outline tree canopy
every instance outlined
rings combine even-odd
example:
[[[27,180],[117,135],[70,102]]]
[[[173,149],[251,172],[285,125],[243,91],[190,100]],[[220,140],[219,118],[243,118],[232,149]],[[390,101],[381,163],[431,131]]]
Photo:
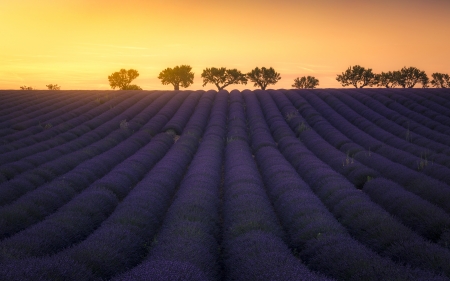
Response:
[[[256,68],[251,71],[252,72],[247,73],[247,77],[252,83],[253,81],[255,87],[259,86],[262,90],[266,89],[267,85],[272,84],[276,84],[281,78],[279,73],[275,72],[275,71],[272,67],[268,68],[268,69],[264,67],[260,68],[256,67]]]
[[[164,85],[171,84],[174,86],[174,90],[179,90],[179,86],[186,88],[192,84],[193,84],[194,74],[191,70],[192,70],[191,66],[187,65],[180,65],[182,66],[177,66],[173,68],[167,68],[160,72],[158,79],[161,79],[161,83]]]
[[[319,80],[312,76],[306,76],[308,77],[303,76],[303,77],[294,79],[294,83],[292,86],[292,87],[300,89],[303,88],[308,88],[312,89],[318,86],[319,84]]]
[[[49,84],[45,86],[49,89],[47,90],[60,90],[60,87],[62,87],[57,85],[57,84]]]
[[[118,88],[121,90],[142,90],[139,86],[135,85],[130,85],[131,82],[139,76],[138,70],[132,69],[127,70],[122,68],[119,72],[115,72],[109,76],[108,77],[109,83],[112,89]]]
[[[387,72],[382,72],[381,74],[377,74],[376,77],[377,85],[381,87],[392,88],[393,88],[400,85],[399,83],[400,81],[401,75],[400,71],[391,71]]]
[[[450,77],[448,74],[438,73],[433,73],[432,76],[433,80],[431,80],[431,83],[433,87],[440,88],[450,88]]]
[[[23,90],[33,90],[33,88],[25,85],[24,86],[20,86],[20,89]]]
[[[342,86],[347,86],[352,85],[356,88],[362,88],[366,86],[373,86],[377,84],[376,77],[371,68],[367,69],[358,65],[356,65],[352,67],[351,66],[344,72],[340,75],[337,75],[336,80],[341,83]]]
[[[220,90],[221,90],[228,86],[232,84],[247,84],[247,80],[246,75],[242,73],[236,69],[227,69],[223,67],[219,68],[211,67],[213,68],[208,68],[204,69],[201,75],[203,79],[203,86],[209,83],[213,84]]]
[[[403,67],[400,71],[400,75],[399,84],[404,88],[413,88],[417,83],[421,83],[425,89],[428,85],[429,79],[425,72],[426,71],[422,71],[415,67]]]
[[[126,86],[121,90],[142,90],[142,88],[140,86],[133,84]]]

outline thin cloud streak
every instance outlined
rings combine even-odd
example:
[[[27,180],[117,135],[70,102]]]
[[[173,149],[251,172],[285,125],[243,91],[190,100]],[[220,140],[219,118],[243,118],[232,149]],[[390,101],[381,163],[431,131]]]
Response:
[[[103,47],[107,47],[123,49],[143,50],[150,50],[147,48],[143,47],[125,46],[112,45],[106,44],[102,44],[84,43],[78,43],[79,45],[96,46]]]

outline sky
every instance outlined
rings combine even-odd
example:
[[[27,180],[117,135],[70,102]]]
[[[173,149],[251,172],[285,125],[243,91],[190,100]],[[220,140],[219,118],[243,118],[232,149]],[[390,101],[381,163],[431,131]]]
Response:
[[[186,64],[191,66],[195,74],[194,82],[188,89],[215,89],[215,85],[207,84],[204,88],[201,76],[203,69],[210,67],[236,68],[244,73],[250,72],[254,67],[273,67],[282,77],[276,85],[267,86],[274,89],[290,88],[296,77],[313,76],[319,80],[319,88],[341,88],[335,77],[350,66],[360,65],[377,73],[413,66],[425,71],[430,78],[433,72],[450,73],[450,0],[280,0],[276,1],[260,0],[230,0],[226,1],[204,0],[95,0],[0,0],[0,89],[18,89],[24,85],[39,89],[46,89],[46,84],[59,84],[62,90],[111,90],[107,77],[121,68],[138,70],[140,76],[132,82],[146,90],[172,90],[173,85],[162,85],[157,75],[166,68]],[[246,85],[230,85],[226,89],[255,89],[252,82]]]

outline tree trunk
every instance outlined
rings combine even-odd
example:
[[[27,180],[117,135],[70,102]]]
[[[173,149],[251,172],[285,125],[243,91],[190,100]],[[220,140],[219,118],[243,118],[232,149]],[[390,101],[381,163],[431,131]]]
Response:
[[[174,90],[179,90],[179,84],[174,84]]]

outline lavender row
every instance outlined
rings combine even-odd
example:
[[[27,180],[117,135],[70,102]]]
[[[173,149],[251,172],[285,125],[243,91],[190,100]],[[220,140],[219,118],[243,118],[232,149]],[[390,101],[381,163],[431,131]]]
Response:
[[[9,113],[13,112],[12,108],[21,104],[25,102],[26,98],[30,96],[29,91],[20,92],[14,91],[0,90],[0,120],[4,120],[8,118],[6,117]]]
[[[284,157],[277,148],[267,146],[254,151],[261,172],[267,187],[268,192],[282,224],[288,233],[289,244],[307,264],[311,268],[340,280],[368,280],[417,278],[423,274],[428,275],[422,272],[415,272],[395,264],[389,259],[381,257],[358,242],[352,239],[348,233],[331,214]],[[250,118],[250,130],[257,128],[271,139],[270,129],[259,121],[265,118],[259,107],[255,94],[247,91],[245,95],[247,107]],[[283,137],[279,141],[288,142],[298,142],[293,135]],[[270,114],[268,103],[263,103],[267,114],[275,118],[275,114]],[[306,150],[301,152],[306,158],[308,153],[312,159],[314,155]],[[252,142],[258,140],[252,138]]]
[[[390,165],[399,163],[399,166],[408,167],[411,174],[419,176],[425,176],[422,174],[428,174],[436,179],[446,182],[449,181],[449,175],[441,171],[449,169],[445,167],[437,164],[431,165],[425,165],[424,160],[418,157],[412,156],[402,151],[386,145],[382,142],[375,139],[363,131],[352,124],[338,113],[329,107],[327,103],[317,96],[305,92],[302,96],[318,111],[319,115],[324,117],[329,123],[340,131],[357,144],[364,147],[368,151],[375,157],[379,155],[385,159],[385,163]],[[351,142],[350,144],[341,146],[340,150],[346,149],[353,158],[355,154],[347,147],[352,145]],[[367,166],[377,169],[371,166],[373,164],[362,163]],[[438,185],[449,187],[442,182]],[[361,162],[361,159],[355,159]]]
[[[220,226],[219,209],[222,158],[226,124],[227,92],[218,92],[210,117],[221,124],[222,131],[218,131],[209,123],[198,149],[187,171],[171,205],[168,210],[160,230],[154,239],[147,257],[144,261],[130,271],[118,276],[115,280],[146,280],[150,275],[153,280],[178,280],[182,279],[193,280],[220,280],[219,241]],[[199,103],[200,108],[211,108],[206,104]],[[214,96],[213,92],[205,95]],[[219,111],[225,114],[214,114]]]
[[[97,106],[92,103],[87,103],[83,99],[82,101],[73,103],[68,106],[49,112],[54,116],[50,119],[42,119],[42,117],[37,120],[33,120],[27,121],[31,124],[29,126],[27,125],[25,129],[13,134],[3,137],[3,143],[8,145],[3,147],[3,149],[7,148],[12,149],[12,148],[17,149],[19,148],[18,144],[21,144],[23,148],[23,146],[27,146],[33,144],[37,142],[41,136],[35,136],[38,134],[42,135],[42,132],[47,131],[51,128],[57,126],[62,127],[66,126],[64,122],[67,122],[76,117],[81,115],[90,110],[91,110]]]
[[[409,129],[410,132],[426,138],[433,141],[449,146],[450,144],[450,140],[447,135],[433,131],[433,130],[422,125],[402,115],[395,110],[400,108],[392,100],[381,94],[376,94],[376,92],[373,96],[374,101],[378,101],[376,110],[381,114],[385,115],[385,112],[390,114],[390,118],[397,121],[395,123],[402,125],[405,129],[405,131]],[[416,135],[412,135],[409,137],[413,143],[416,141],[420,143],[420,138],[417,140],[415,139]],[[378,111],[380,107],[379,104],[382,104],[384,108],[382,111]]]
[[[34,132],[35,133],[41,131],[45,128],[42,126],[38,126],[38,122],[33,123],[36,126],[25,128],[22,126],[14,126],[19,122],[23,121],[25,116],[30,113],[29,110],[33,110],[33,108],[39,108],[39,104],[35,99],[30,100],[29,97],[24,103],[17,106],[13,106],[14,110],[10,113],[5,113],[3,120],[0,123],[1,130],[0,131],[0,136],[2,136],[1,144],[7,144],[11,139],[15,139],[22,138]],[[52,112],[52,106],[46,108],[47,112]],[[30,109],[27,106],[28,103],[34,107]],[[51,100],[50,97],[44,100],[45,101]],[[63,99],[60,96],[55,98]]]
[[[70,95],[59,95],[53,99],[48,99],[44,102],[38,106],[34,105],[27,108],[25,112],[19,116],[15,117],[10,116],[5,122],[0,123],[0,125],[10,127],[16,130],[23,130],[32,124],[33,126],[38,124],[29,123],[29,121],[34,122],[32,121],[38,119],[42,116],[52,112],[56,109],[69,105],[79,100],[79,96],[68,94]],[[20,123],[24,123],[23,125]]]
[[[450,198],[450,193],[443,183],[416,172],[399,164],[394,163],[370,150],[366,150],[361,146],[352,142],[348,137],[334,127],[307,102],[304,98],[293,91],[288,91],[286,94],[315,130],[317,132],[332,145],[344,152],[346,152],[354,159],[371,168],[377,171],[382,175],[398,183],[408,190],[437,205],[449,212],[449,206],[447,203]],[[327,112],[327,114],[332,114],[332,112]]]
[[[39,126],[37,121],[31,121],[35,126],[28,127],[24,130],[11,134],[4,138],[5,143],[9,143],[1,149],[4,151],[8,147],[13,150],[36,143],[48,139],[57,135],[89,120],[103,112],[110,109],[126,98],[125,94],[120,96],[114,99],[102,106],[97,102],[90,102],[91,98],[86,98],[82,100],[82,106],[75,110],[67,110],[61,111],[61,108],[54,111],[60,111],[60,114],[51,119],[45,120],[39,119]],[[92,113],[97,112],[96,115]],[[85,117],[83,119],[79,117]]]
[[[81,163],[96,156],[110,149],[120,142],[131,135],[131,131],[122,129],[118,126],[116,118],[115,118],[94,131],[84,136],[66,144],[25,158],[1,167],[1,171],[6,174],[9,180],[0,184],[0,205],[6,205],[27,192],[68,172]],[[123,114],[130,117],[143,109],[144,104],[137,104],[129,107]]]
[[[176,118],[175,115],[179,115],[178,111],[183,103],[190,94],[190,91],[174,93],[170,93],[169,91],[161,91],[161,98],[166,101],[162,101],[158,99],[156,103],[152,103],[143,113],[140,117],[135,119],[130,122],[131,128],[134,130],[139,130],[147,132],[151,135],[155,135],[163,131],[164,126],[173,118]],[[152,122],[145,123],[145,121],[148,116],[152,116]],[[155,117],[154,115],[155,109],[158,113]],[[162,109],[159,111],[157,110]]]
[[[297,250],[301,258],[307,261],[309,267],[342,280],[377,280],[381,279],[398,280],[412,279],[417,280],[421,278],[428,279],[432,276],[420,270],[413,271],[405,267],[397,265],[387,258],[382,258],[350,237],[345,229],[340,225],[312,192],[309,187],[299,176],[278,150],[271,147],[264,147],[256,152],[256,157],[273,202],[282,222],[290,237],[291,246]],[[324,172],[324,177],[333,176],[327,172],[327,166],[317,161],[314,155],[310,152],[293,136],[287,136],[278,139],[281,148],[287,149],[292,146],[296,147],[288,153],[296,152],[297,156],[301,155],[302,166],[308,166],[308,169]],[[272,120],[276,119],[276,114],[270,114],[270,110],[274,113],[278,110],[270,105],[270,99],[261,97],[264,93],[259,93],[258,97],[260,98],[265,109],[266,116],[272,116]],[[255,108],[254,120],[260,120],[265,117]],[[251,105],[256,104],[249,93],[247,105],[250,113]],[[266,134],[270,135],[268,129]]]
[[[450,126],[450,121],[448,116],[445,116],[450,108],[450,101],[443,99],[437,95],[433,94],[437,91],[429,89],[427,90],[423,90],[419,92],[417,91],[413,91],[407,96],[416,103],[417,103],[437,113],[432,119],[445,125]],[[403,94],[403,92],[398,92],[398,94]]]
[[[124,95],[120,95],[97,107],[58,126],[47,128],[29,138],[19,139],[15,139],[7,145],[5,147],[12,150],[17,153],[19,149],[29,149],[28,150],[37,148],[46,149],[41,147],[45,145],[51,140],[57,140],[59,145],[74,139],[86,133],[86,132],[95,130],[115,118],[118,119],[119,115],[127,111],[128,108],[138,102],[142,102],[144,98],[149,102],[157,95],[136,95],[130,96]]]
[[[417,145],[427,147],[434,151],[440,152],[444,151],[448,156],[449,152],[447,143],[448,135],[433,131],[436,124],[432,125],[428,128],[421,124],[412,120],[407,116],[403,116],[391,108],[391,106],[400,110],[405,108],[387,96],[389,92],[375,93],[369,96],[363,95],[352,95],[353,98],[365,103],[367,107],[369,107],[373,113],[370,115],[378,117],[376,122],[384,126],[385,130],[391,132],[399,137]],[[446,126],[438,124],[443,131]],[[390,129],[389,125],[394,127]],[[387,126],[383,124],[388,123]]]
[[[395,123],[388,121],[384,118],[377,116],[378,114],[368,109],[360,109],[360,104],[351,102],[351,98],[345,98],[348,96],[340,95],[339,98],[354,108],[358,109],[365,119],[359,119],[357,126],[367,132],[373,137],[378,139],[381,143],[388,144],[374,151],[392,160],[400,163],[412,169],[418,170],[425,174],[435,178],[444,182],[450,184],[450,154],[450,150],[444,145],[430,141],[419,136],[416,137],[414,142],[425,144],[426,148],[412,144],[405,139],[401,126],[396,127]],[[372,123],[368,115],[371,111],[377,118],[377,126]],[[347,108],[344,112],[348,113],[345,117],[349,120],[350,109]],[[391,134],[397,132],[397,138]],[[439,148],[441,153],[434,153]],[[406,151],[416,156],[412,157]],[[449,155],[444,155],[447,151]]]
[[[9,263],[5,271],[0,272],[0,276],[12,276],[22,274],[19,269],[25,264],[30,264],[34,275],[31,279],[44,275],[48,272],[52,272],[54,263],[61,260],[66,262],[58,266],[65,268],[72,264],[79,266],[76,271],[58,272],[59,278],[74,279],[77,272],[85,272],[86,279],[99,278],[108,278],[138,263],[146,252],[146,245],[151,244],[151,239],[158,228],[166,210],[170,204],[174,192],[198,145],[198,139],[185,133],[158,164],[148,173],[144,179],[137,184],[102,225],[93,233],[80,243],[60,253],[48,258],[42,258],[39,262],[33,263],[34,259],[26,259]],[[33,265],[38,264],[42,269],[38,271]],[[210,109],[204,108],[198,112]],[[20,271],[14,274],[13,270]],[[188,123],[187,128],[191,125]]]
[[[247,139],[243,139],[241,130],[246,127],[246,121],[241,93],[236,91],[231,91],[230,98],[227,145],[225,155],[224,207],[223,253],[224,251],[225,280],[329,280],[311,272],[291,253],[284,241],[286,235],[282,229],[265,191],[263,182],[253,159]]]
[[[449,96],[450,90],[447,88],[444,88],[440,89],[436,89],[436,92],[432,92],[442,98],[448,100],[446,101],[450,101],[450,97]]]
[[[444,112],[446,111],[440,110],[436,111],[426,106],[421,104],[429,95],[424,91],[422,99],[419,103],[414,97],[414,92],[409,96],[403,95],[402,92],[396,91],[386,95],[397,102],[395,103],[401,104],[404,108],[399,111],[400,114],[407,116],[407,117],[432,129],[445,134],[450,135],[450,119]],[[445,109],[436,104],[432,104],[439,109]],[[439,121],[435,119],[438,117]]]
[[[450,248],[450,219],[449,215],[439,208],[418,196],[407,191],[399,185],[389,180],[382,178],[376,178],[366,183],[362,190],[368,194],[372,200],[381,206],[390,213],[401,220],[405,224],[426,238],[444,247]]]
[[[318,114],[302,97],[290,91],[287,96],[291,98],[302,113],[306,114],[309,124],[320,124],[313,119],[320,120],[322,130],[316,130],[319,134],[331,144],[337,148],[348,153],[352,158],[377,171],[385,177],[398,183],[408,190],[435,204],[450,213],[450,207],[447,203],[450,198],[450,191],[447,185],[437,180],[431,178],[421,173],[412,170],[402,165],[391,161],[375,153],[369,149],[367,150],[361,146],[352,142],[344,135],[329,123],[323,116]],[[366,143],[370,143],[370,139],[361,139],[362,144]],[[330,110],[326,114],[331,115],[334,113]],[[339,128],[339,122],[335,125]]]
[[[450,101],[443,98],[438,93],[444,93],[443,91],[428,89],[426,89],[427,97],[426,99],[420,99],[420,101],[414,98],[422,98],[420,91],[414,91],[414,95],[412,98],[417,101],[431,109],[440,114],[433,119],[445,125],[450,126],[449,118],[446,114],[450,108]],[[447,90],[447,96],[448,94],[448,88]]]
[[[348,153],[345,153],[337,149],[322,138],[315,130],[311,130],[310,126],[293,105],[289,99],[281,92],[277,91],[268,91],[277,105],[278,109],[285,118],[291,129],[299,139],[303,142],[305,146],[321,160],[338,172],[343,175],[358,188],[362,188],[365,182],[369,179],[379,176],[378,172],[366,166],[351,158]]]
[[[93,135],[95,130],[99,130],[101,134],[103,129],[112,124],[110,121],[115,118],[120,117],[131,107],[137,103],[142,97],[137,96],[123,100],[119,105],[111,109],[105,106],[99,107],[77,118],[74,123],[70,122],[63,127],[55,127],[37,134],[35,138],[32,139],[34,143],[23,143],[21,140],[2,147],[7,150],[2,154],[1,164],[3,164],[19,160],[29,155],[50,149],[75,139],[89,132]],[[75,126],[71,128],[73,124]]]
[[[73,111],[77,115],[72,115],[72,117],[83,113],[83,111],[79,112],[78,109],[84,105],[91,104],[90,108],[86,108],[85,110],[90,109],[95,105],[90,102],[90,99],[86,97],[82,98],[78,95],[77,95],[72,98],[66,98],[63,104],[57,104],[50,106],[52,107],[42,109],[42,114],[29,119],[23,121],[15,120],[8,120],[13,123],[11,124],[14,129],[21,128],[20,130],[24,130],[30,127],[37,126],[55,126],[65,121],[61,116],[69,120],[71,116],[63,116],[67,113]]]
[[[52,91],[41,90],[29,91],[10,91],[0,90],[0,97],[4,102],[1,103],[2,106],[0,107],[1,115],[4,116],[17,111],[24,108],[24,106],[28,106],[37,105],[48,100],[49,99],[53,99],[61,95],[60,93]],[[17,114],[17,116],[21,114]]]
[[[150,140],[151,136],[148,132],[144,131],[135,134],[125,142],[125,137],[130,135],[129,130],[123,130],[119,129],[117,137],[122,135],[123,139],[114,139],[113,136],[102,140],[102,145],[99,147],[111,147],[113,148],[85,162],[78,166],[73,170],[57,178],[53,181],[40,187],[34,191],[28,193],[12,204],[0,208],[0,213],[6,214],[1,222],[2,227],[1,237],[7,237],[50,214],[62,205],[67,202],[76,194],[104,175],[116,165],[125,159],[144,145]],[[178,108],[169,103],[166,107],[171,108],[173,115]],[[54,193],[54,197],[42,198],[49,193]],[[165,124],[160,124],[161,129]],[[52,169],[58,169],[55,165]],[[11,191],[18,191],[15,188]],[[182,99],[177,101],[182,102]],[[153,119],[148,122],[151,123]],[[71,163],[75,161],[68,161]]]
[[[428,157],[433,157],[433,152],[429,152],[430,156],[426,155],[423,148],[421,152],[419,147],[415,152],[418,155],[412,155],[403,150],[403,146],[409,144],[406,140],[396,137],[380,128],[376,125],[362,117],[350,108],[341,102],[334,96],[328,93],[324,93],[320,95],[315,96],[305,93],[305,98],[310,101],[317,110],[322,110],[327,106],[318,99],[319,97],[329,105],[337,113],[330,113],[337,116],[333,118],[333,124],[339,123],[341,131],[346,130],[346,134],[360,144],[365,146],[366,148],[373,147],[373,151],[393,161],[401,164],[413,170],[419,170],[423,173],[449,184],[450,184],[450,168],[436,163],[432,163],[432,168],[428,167]],[[442,154],[440,159],[445,163],[450,162],[450,158]],[[391,122],[386,122],[386,127],[392,126]],[[430,163],[433,161],[430,158]]]
[[[58,102],[64,101],[70,94],[66,95],[61,95],[60,93],[45,91],[36,91],[22,95],[22,99],[18,101],[13,101],[13,104],[2,110],[2,116],[5,116],[7,118],[1,118],[0,120],[1,124],[15,118],[22,118],[26,117],[26,115],[34,112]]]
[[[137,104],[127,110],[118,116],[110,116],[113,120],[102,120],[105,122],[97,128],[93,128],[90,132],[88,127],[83,127],[79,129],[87,128],[85,133],[73,134],[75,130],[69,132],[56,138],[55,137],[44,143],[48,146],[45,146],[42,142],[39,146],[49,148],[48,150],[25,157],[26,153],[33,149],[22,150],[22,159],[18,161],[4,165],[0,169],[10,180],[16,175],[51,161],[60,157],[69,157],[71,153],[77,153],[80,149],[87,150],[84,148],[94,145],[103,138],[118,128],[125,131],[129,130],[134,131],[140,128],[142,122],[146,122],[156,114],[167,102],[171,96],[162,96],[152,103],[145,109],[130,121],[120,118],[132,117],[131,113],[137,112],[142,109],[146,103]],[[155,119],[151,122],[156,129],[162,124]],[[179,105],[179,98],[172,102]],[[174,108],[170,107],[168,111],[173,113]],[[12,179],[9,184],[13,184],[16,179]],[[152,102],[153,98],[150,97],[146,99]],[[18,156],[13,151],[13,156]]]
[[[178,110],[176,115],[164,126],[162,130],[165,131],[171,130],[175,132],[176,135],[180,135],[189,119],[188,117],[192,115],[200,97],[203,92],[199,91],[198,91],[191,93],[192,98],[188,99],[186,99],[184,103],[186,104],[186,106],[181,108]]]
[[[87,161],[83,159],[86,155],[81,153],[57,162],[62,168],[71,170],[47,183],[44,176],[53,177],[52,173],[44,174],[47,170],[40,169],[38,174],[32,178],[33,174],[29,177],[24,179],[33,180],[33,186],[22,185],[20,191],[18,186],[12,187],[8,189],[4,188],[2,192],[7,199],[16,198],[20,195],[22,196],[7,205],[0,207],[0,237],[5,238],[25,228],[49,215],[71,199],[90,184],[105,174],[114,166],[139,149],[140,143],[132,141],[125,141],[129,135],[120,132],[101,142],[102,146],[107,148],[108,150]],[[77,167],[71,167],[73,162],[77,163]],[[24,182],[28,184],[31,182]]]
[[[450,156],[444,154],[450,151],[445,145],[422,138],[421,145],[412,143],[405,132],[405,128],[395,123],[395,122],[386,120],[385,117],[372,110],[364,105],[372,102],[370,97],[366,95],[363,97],[358,97],[359,102],[350,95],[335,95],[341,100],[363,117],[367,119],[359,122],[358,126],[367,128],[372,127],[368,132],[374,137],[385,143],[394,147],[408,152],[422,158],[427,157],[429,160],[442,165],[450,166]],[[375,123],[377,127],[373,127]],[[416,137],[416,143],[418,138]]]
[[[431,140],[428,135],[424,136],[413,134],[412,129],[418,127],[425,127],[425,125],[415,121],[408,116],[403,116],[389,107],[393,106],[405,109],[402,105],[398,103],[398,99],[405,99],[405,97],[401,96],[394,98],[396,92],[392,90],[393,91],[369,92],[366,94],[359,92],[353,93],[353,92],[348,95],[336,95],[340,100],[365,117],[385,130],[402,139],[411,143],[416,142],[415,146],[421,147],[419,146],[434,144],[434,149],[439,151],[446,148],[444,144]],[[423,122],[433,122],[429,126],[438,129],[446,130],[446,126],[445,126],[427,118],[422,115]],[[377,96],[382,96],[383,101],[378,100]],[[417,102],[413,105],[420,106]],[[410,136],[407,135],[409,129]]]
[[[181,136],[168,152],[143,179],[130,192],[107,219],[101,225],[98,229],[80,243],[54,256],[54,258],[64,257],[69,258],[89,269],[95,276],[107,279],[137,265],[143,260],[154,237],[161,225],[163,219],[183,176],[195,153],[199,143],[199,139],[185,132],[192,126],[196,126],[200,124],[192,124],[191,118]],[[205,106],[195,111],[193,117],[197,114],[203,115],[205,111],[210,111],[210,107]],[[202,120],[203,129],[206,125],[206,120]]]
[[[139,263],[144,256],[151,241],[148,237],[152,237],[158,228],[166,210],[170,204],[171,198],[184,172],[183,168],[188,165],[190,157],[194,152],[185,148],[193,146],[199,142],[188,136],[179,140],[166,155],[150,172],[145,178],[136,185],[108,218],[97,229],[81,242],[53,256],[38,258],[28,258],[6,262],[0,268],[0,279],[11,279],[16,276],[20,276],[25,280],[36,280],[43,279],[50,274],[55,278],[62,280],[75,280],[78,274],[83,273],[83,280],[92,280],[107,279]],[[69,269],[65,271],[55,271],[55,267]],[[173,166],[173,159],[177,158],[177,165]]]
[[[97,228],[112,212],[120,202],[158,161],[163,157],[173,143],[173,137],[165,133],[161,133],[153,138],[148,144],[123,161],[102,178],[96,181],[66,204],[43,220],[0,242],[0,262],[8,260],[53,254],[73,244],[81,241]]]
[[[442,247],[428,242],[397,221],[384,210],[370,200],[368,196],[356,189],[342,176],[313,156],[308,159],[300,142],[291,140],[287,146],[282,139],[276,139],[283,154],[291,163],[320,199],[340,222],[347,228],[351,235],[381,255],[399,260],[414,267],[433,271],[438,274],[445,273],[448,277],[450,273],[450,265],[445,261],[450,259],[450,252]],[[269,96],[263,92],[257,96],[264,105],[264,112],[269,125],[275,120],[276,106]],[[281,114],[278,110],[279,120],[284,120]],[[285,122],[283,127],[289,127]],[[269,115],[273,118],[268,119]]]

